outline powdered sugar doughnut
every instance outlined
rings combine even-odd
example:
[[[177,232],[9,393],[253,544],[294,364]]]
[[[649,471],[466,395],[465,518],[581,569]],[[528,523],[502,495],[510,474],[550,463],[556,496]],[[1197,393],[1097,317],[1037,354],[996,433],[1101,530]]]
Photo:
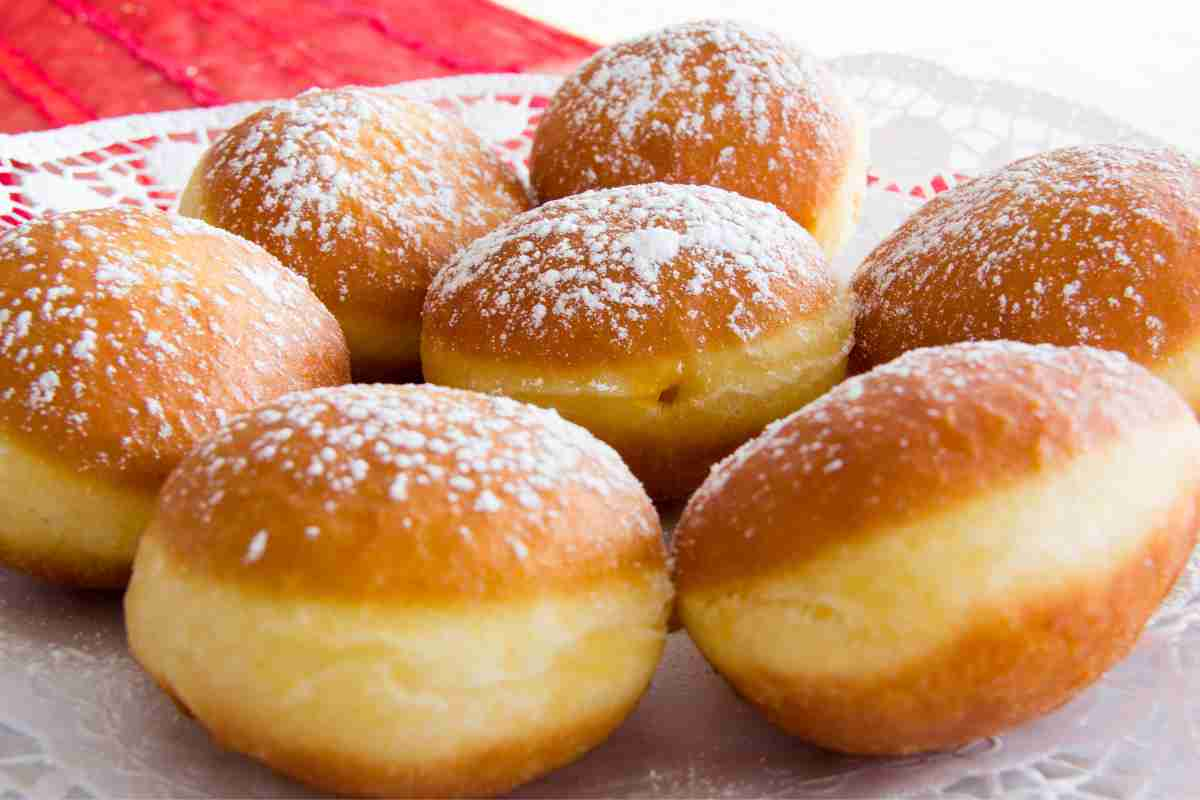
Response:
[[[1057,708],[1123,658],[1187,561],[1196,540],[1200,494],[1200,427],[1185,401],[1168,386],[1120,354],[1088,348],[985,342],[916,350],[850,381],[772,427],[719,465],[689,503],[675,531],[679,615],[700,649],[737,690],[779,726],[820,746],[853,753],[898,754],[954,747],[1024,722]]]
[[[253,114],[218,138],[197,167],[181,201],[181,211],[256,241],[305,278],[344,328],[356,374],[374,379],[415,376],[418,364],[420,310],[431,275],[459,248],[530,204],[522,184],[501,159],[462,124],[430,106],[369,89],[347,88],[328,91],[311,91]]]
[[[291,390],[344,382],[350,377],[345,342],[335,321],[301,280],[261,248],[195,220],[127,207],[63,214],[30,222],[0,237],[0,562],[55,580],[87,586],[121,587],[127,579],[136,544],[163,479],[184,453],[226,417]]]
[[[520,215],[468,247],[435,278],[426,301],[421,353],[426,375],[433,382],[502,394],[554,408],[614,446],[655,497],[682,497],[701,482],[709,466],[771,421],[803,405],[842,379],[852,338],[853,310],[848,294],[835,285],[819,248],[808,233],[773,206],[710,187],[649,184],[573,195]]]
[[[852,369],[861,371],[890,360],[909,349],[964,340],[1008,339],[1064,345],[1083,344],[1121,351],[1170,382],[1200,409],[1200,185],[1200,168],[1179,152],[1110,145],[1063,148],[1024,159],[935,197],[875,249],[862,264],[853,283],[861,305]]]
[[[657,181],[717,186],[776,205],[811,232],[828,254],[835,252],[853,228],[866,184],[866,127],[829,72],[806,52],[774,34],[734,21],[705,21],[669,27],[601,50],[569,76],[555,94],[536,131],[530,163],[531,182],[543,202],[586,190]]]
[[[672,593],[657,515],[641,487],[612,450],[556,414],[512,401],[435,386],[345,386],[293,394],[233,420],[185,459],[169,480],[139,550],[125,609],[131,649],[143,666],[225,746],[257,758],[284,772],[338,794],[434,797],[498,794],[574,759],[605,738],[630,711],[648,684],[661,654]]]

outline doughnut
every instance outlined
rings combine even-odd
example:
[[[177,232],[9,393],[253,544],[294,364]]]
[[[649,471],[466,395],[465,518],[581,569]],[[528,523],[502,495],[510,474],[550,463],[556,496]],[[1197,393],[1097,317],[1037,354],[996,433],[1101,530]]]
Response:
[[[773,206],[712,187],[647,184],[584,193],[545,204],[506,223],[465,249],[434,278],[425,305],[421,355],[427,379],[435,383],[505,395],[556,410],[615,447],[654,498],[682,497],[699,485],[711,465],[773,421],[820,395],[844,377],[853,331],[853,305],[847,291],[835,284],[819,247],[805,230]]]
[[[774,204],[807,229],[831,256],[852,232],[866,185],[867,128],[833,75],[812,56],[775,34],[735,21],[704,21],[669,27],[601,50],[565,80],[553,97],[536,129],[529,166],[532,187],[542,202],[589,190],[653,182],[711,185]]]
[[[1058,149],[1018,161],[935,197],[917,211],[866,258],[852,282],[860,304],[851,372],[863,372],[914,348],[971,340],[1004,339],[1069,346],[1079,344],[1120,351],[1170,383],[1200,410],[1200,167],[1175,150],[1096,145]]]
[[[918,349],[845,383],[772,427],[721,463],[689,502],[674,534],[679,615],[698,648],[739,693],[785,731],[826,748],[854,754],[892,755],[953,748],[1028,721],[1061,705],[1124,657],[1184,566],[1196,542],[1200,493],[1200,428],[1187,404],[1172,388],[1120,354],[1084,347],[982,342]]]
[[[0,564],[65,584],[115,589],[127,581],[138,538],[150,516],[159,486],[182,456],[230,413],[242,411],[287,392],[348,381],[349,367],[344,339],[335,321],[299,278],[261,248],[196,220],[133,208],[110,208],[40,217],[0,236]]]
[[[304,277],[342,326],[349,344],[354,374],[361,379],[408,380],[419,376],[418,352],[421,305],[431,276],[460,247],[530,205],[524,185],[490,148],[461,123],[432,107],[375,90],[347,88],[305,93],[292,100],[275,103],[249,116],[217,139],[198,164],[181,199],[181,211],[258,243]]]
[[[169,479],[138,551],[125,609],[131,651],[150,674],[222,744],[331,793],[400,797],[497,795],[583,755],[622,722],[647,687],[664,647],[672,590],[657,516],[645,493],[611,448],[553,413],[510,400],[428,385],[354,385],[295,393],[233,419],[183,461]]]

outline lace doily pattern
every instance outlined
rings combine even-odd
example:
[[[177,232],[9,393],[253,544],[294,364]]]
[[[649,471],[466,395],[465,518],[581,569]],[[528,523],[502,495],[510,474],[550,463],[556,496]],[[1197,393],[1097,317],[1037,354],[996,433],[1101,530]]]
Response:
[[[1195,794],[1200,766],[1200,569],[1193,563],[1130,657],[1067,706],[1040,721],[951,753],[900,759],[854,759],[810,749],[775,731],[727,689],[682,634],[673,636],[653,687],[630,720],[590,756],[519,791],[522,796],[802,797],[1067,798],[1185,797]],[[311,794],[248,759],[221,751],[150,682],[125,651],[119,600],[63,592],[17,575],[0,574],[0,800],[35,798],[256,796],[303,797]],[[1155,142],[1105,115],[1034,90],[964,79],[925,62],[887,54],[842,58],[832,63],[867,114],[873,131],[871,183],[857,235],[834,264],[844,276],[923,200],[982,170],[1048,147],[1087,141]],[[42,133],[0,137],[0,226],[15,225],[35,214],[121,203],[171,208],[204,146],[259,103],[113,119]],[[433,102],[462,118],[522,170],[537,121],[558,80],[544,75],[461,76],[400,85],[391,90]]]

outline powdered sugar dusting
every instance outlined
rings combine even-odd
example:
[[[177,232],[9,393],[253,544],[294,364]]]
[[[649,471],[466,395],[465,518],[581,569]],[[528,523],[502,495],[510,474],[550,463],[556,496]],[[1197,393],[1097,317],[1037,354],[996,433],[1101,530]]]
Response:
[[[517,530],[534,531],[563,512],[563,493],[583,491],[619,509],[645,493],[614,451],[581,428],[563,420],[556,413],[506,399],[433,386],[351,385],[290,394],[255,412],[238,416],[192,453],[165,491],[178,492],[189,484],[200,502],[195,512],[203,522],[227,504],[237,505],[262,482],[285,486],[289,497],[326,497],[307,519],[298,520],[296,533],[309,541],[334,535],[343,506],[368,503],[374,508],[396,510],[414,531],[431,513],[467,541],[477,541],[488,516],[500,513],[519,519]],[[510,535],[505,544],[520,561],[530,557],[528,540]],[[255,470],[254,486],[237,477],[248,470]],[[639,532],[650,538],[658,534],[650,525],[639,526]],[[596,537],[625,534],[597,530]],[[260,549],[252,543],[246,561]],[[310,470],[311,463],[321,463],[321,470]],[[284,534],[273,525],[272,537]]]
[[[45,371],[32,383],[30,388],[29,405],[33,408],[38,409],[53,402],[61,382],[56,371]]]
[[[643,334],[649,324],[676,317],[699,329],[700,341],[732,336],[742,341],[754,340],[773,318],[795,310],[799,302],[832,297],[833,283],[819,248],[806,231],[773,206],[710,187],[647,184],[585,193],[551,202],[519,216],[473,243],[436,276],[426,300],[426,325],[451,341],[455,327],[469,319],[482,320],[490,332],[489,345],[498,351],[513,347],[518,337],[554,345],[582,329],[602,333],[614,346],[630,352],[645,346]]]
[[[998,429],[1016,430],[1020,423],[1045,431],[1057,426],[1072,433],[1058,435],[1058,441],[1082,442],[1095,435],[1106,436],[1170,414],[1189,418],[1189,408],[1170,389],[1120,353],[1081,346],[1067,348],[1002,341],[986,341],[912,350],[891,362],[846,381],[802,409],[768,426],[765,431],[716,465],[689,503],[687,514],[703,514],[733,476],[751,470],[759,481],[782,472],[806,486],[832,486],[841,471],[858,470],[858,482],[875,469],[878,450],[860,442],[887,440],[887,448],[912,449],[919,463],[947,472],[950,459],[987,460],[998,456],[970,445],[972,433],[957,428],[972,413]],[[853,503],[867,509],[881,502],[868,485],[879,486],[883,476],[876,475]],[[1009,407],[988,398],[992,391],[1002,392]],[[1097,424],[1087,417],[1103,417],[1097,434],[1084,426]],[[1047,437],[1033,449],[1056,447]],[[1020,413],[1022,421],[1007,420],[1011,413]]]
[[[749,176],[783,191],[796,176],[772,167],[800,158],[829,159],[847,125],[847,110],[836,94],[833,78],[812,56],[776,34],[744,23],[728,20],[711,20],[672,26],[601,50],[564,82],[547,112],[547,118],[565,126],[564,147],[557,151],[543,150],[536,141],[533,163],[535,177],[569,174],[583,182],[572,191],[656,180],[686,180],[690,171],[710,169],[712,176],[692,175],[694,181],[724,185],[722,177],[745,181]],[[771,147],[774,155],[748,170],[737,148],[725,146],[710,165],[689,161],[692,151],[732,140]],[[798,142],[805,142],[806,153],[794,152]],[[601,140],[603,147],[579,145]]]
[[[219,421],[215,408],[241,409],[253,403],[264,386],[275,385],[282,391],[304,385],[283,353],[307,354],[334,325],[302,281],[257,247],[199,221],[130,207],[70,213],[34,220],[0,237],[0,387],[0,418],[25,432],[50,434],[53,446],[69,451],[85,466],[120,466],[184,449]],[[261,361],[262,385],[230,385],[233,352]]]
[[[1142,362],[1168,354],[1172,341],[1194,336],[1190,296],[1200,290],[1193,263],[1200,253],[1200,171],[1178,152],[1111,145],[1064,148],[1024,159],[936,197],[889,237],[866,259],[854,283],[862,304],[861,351],[875,364],[896,356],[898,349],[965,339],[1011,338],[1067,345],[1083,344],[1120,349]]]
[[[651,227],[637,230],[624,236],[619,246],[628,251],[635,264],[644,264],[653,265],[673,260],[678,254],[684,237],[675,231],[667,228]]]
[[[243,559],[244,563],[249,564],[255,563],[261,559],[266,550],[269,536],[269,532],[265,530],[260,530],[253,535],[247,547],[246,553]]]
[[[377,289],[424,285],[429,273],[456,247],[526,206],[523,188],[502,160],[460,123],[432,107],[369,89],[351,87],[328,91],[311,90],[294,99],[275,103],[248,118],[215,143],[206,161],[205,181],[227,193],[203,211],[206,218],[261,244],[311,281],[325,302],[346,300],[357,281]],[[328,277],[330,253],[343,255],[341,268]],[[386,269],[369,268],[375,260],[387,265]],[[253,214],[242,204],[255,204]]]
[[[390,484],[388,494],[390,499],[394,501],[402,501],[408,498],[408,474],[400,474],[395,477]]]

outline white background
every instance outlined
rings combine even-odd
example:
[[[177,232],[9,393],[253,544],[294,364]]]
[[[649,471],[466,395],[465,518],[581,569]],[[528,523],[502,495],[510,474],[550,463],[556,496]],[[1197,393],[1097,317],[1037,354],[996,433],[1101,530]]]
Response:
[[[705,17],[737,17],[783,32],[815,53],[828,57],[873,51],[893,52],[926,58],[970,77],[1009,80],[1091,105],[1195,154],[1200,152],[1200,1],[1130,0],[1121,3],[1006,0],[943,2],[855,2],[851,0],[795,0],[791,2],[692,0],[659,2],[638,0],[501,0],[502,4],[599,43],[611,43],[666,24]]]

